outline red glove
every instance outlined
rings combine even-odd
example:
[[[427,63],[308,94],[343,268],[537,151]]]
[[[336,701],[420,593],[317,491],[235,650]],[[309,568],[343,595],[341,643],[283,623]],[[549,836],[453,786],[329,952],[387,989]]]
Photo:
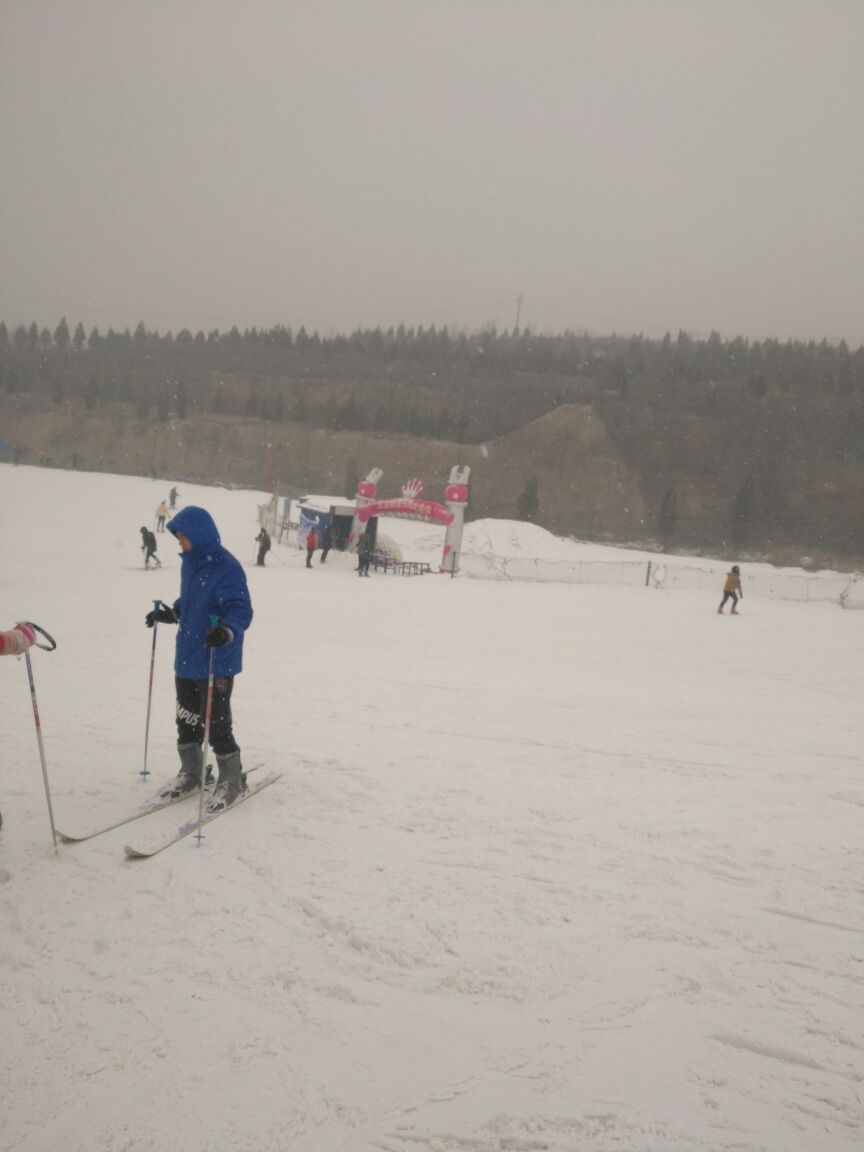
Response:
[[[0,632],[0,654],[13,655],[20,655],[28,649],[35,643],[36,637],[35,631],[31,624],[24,622],[19,622],[14,629],[6,632]]]

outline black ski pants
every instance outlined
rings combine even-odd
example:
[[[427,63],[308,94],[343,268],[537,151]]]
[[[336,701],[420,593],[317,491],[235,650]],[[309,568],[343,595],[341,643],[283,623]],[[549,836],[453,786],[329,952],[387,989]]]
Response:
[[[203,743],[207,705],[208,681],[175,677],[176,693],[176,715],[178,735],[178,744]],[[233,735],[231,707],[230,703],[234,681],[233,677],[214,678],[209,741],[216,755],[228,755],[239,750]]]
[[[733,609],[736,608],[739,597],[734,591],[725,591],[720,606],[720,610],[722,610],[726,604],[727,600],[731,599]]]

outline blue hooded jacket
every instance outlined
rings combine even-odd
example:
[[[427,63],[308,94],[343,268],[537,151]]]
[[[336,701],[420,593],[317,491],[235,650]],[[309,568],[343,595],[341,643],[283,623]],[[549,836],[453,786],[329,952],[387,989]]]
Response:
[[[193,544],[192,551],[182,553],[180,598],[172,605],[179,620],[175,654],[175,674],[180,677],[199,680],[208,678],[210,649],[204,645],[211,615],[220,617],[234,634],[233,642],[214,649],[214,677],[233,677],[241,671],[244,633],[251,623],[253,612],[245,572],[236,558],[223,547],[214,521],[205,509],[188,505],[169,521],[166,528],[174,534],[181,533]]]

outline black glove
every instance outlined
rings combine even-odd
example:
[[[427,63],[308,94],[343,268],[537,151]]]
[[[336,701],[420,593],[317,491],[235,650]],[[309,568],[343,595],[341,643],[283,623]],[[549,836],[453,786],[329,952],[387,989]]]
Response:
[[[152,610],[146,615],[145,619],[146,627],[153,628],[155,623],[176,624],[180,621],[171,608],[164,604],[160,604],[160,608]]]
[[[231,642],[234,638],[234,633],[221,619],[218,624],[207,632],[205,642],[206,646],[212,648],[222,646]]]

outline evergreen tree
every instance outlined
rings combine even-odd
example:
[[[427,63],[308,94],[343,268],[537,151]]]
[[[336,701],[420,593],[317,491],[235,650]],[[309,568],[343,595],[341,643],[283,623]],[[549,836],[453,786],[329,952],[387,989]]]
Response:
[[[61,351],[67,351],[70,341],[70,332],[65,317],[63,317],[54,332],[54,342]]]

